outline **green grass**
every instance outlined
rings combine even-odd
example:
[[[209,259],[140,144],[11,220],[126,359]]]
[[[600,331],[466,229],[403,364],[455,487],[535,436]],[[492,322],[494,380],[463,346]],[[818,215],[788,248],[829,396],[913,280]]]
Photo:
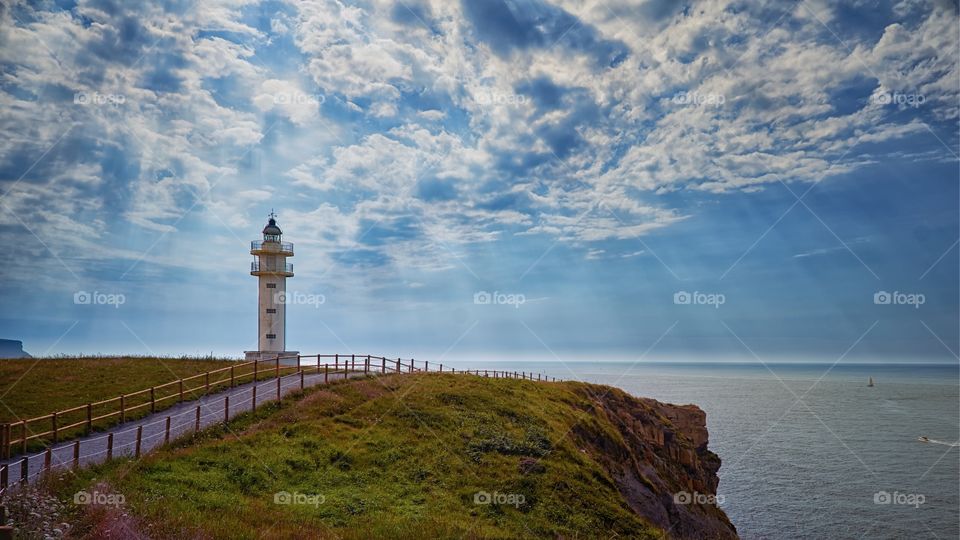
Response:
[[[137,391],[193,375],[235,364],[234,361],[209,359],[128,357],[118,358],[97,357],[91,358],[17,359],[0,359],[0,423],[32,418]],[[62,419],[61,425],[79,421],[85,417],[85,410]],[[44,423],[29,427],[34,432],[40,432],[50,428]],[[142,408],[138,413],[130,414],[130,419],[150,412],[148,408]],[[148,396],[141,396],[137,400],[131,399],[130,406],[148,400]],[[108,406],[94,411],[95,416],[107,412]],[[31,449],[46,441],[31,441]],[[165,395],[175,392],[177,388],[168,388]],[[79,431],[63,434],[63,440]],[[163,405],[172,405],[176,400],[167,400]],[[97,427],[104,427],[111,423],[101,422]],[[195,386],[203,381],[192,381]]]
[[[580,383],[545,383],[487,379],[458,375],[418,374],[340,382],[314,389],[237,418],[227,427],[216,427],[136,461],[120,460],[53,481],[52,487],[65,502],[78,490],[104,485],[126,497],[126,509],[138,527],[157,537],[272,538],[532,538],[661,537],[660,532],[631,511],[603,466],[571,434],[571,426],[602,441],[623,441],[609,419],[591,411],[588,386]],[[323,497],[319,504],[274,504],[274,494],[282,491]],[[74,506],[74,535],[95,534],[98,521]],[[478,491],[511,496],[513,504],[474,504]]]

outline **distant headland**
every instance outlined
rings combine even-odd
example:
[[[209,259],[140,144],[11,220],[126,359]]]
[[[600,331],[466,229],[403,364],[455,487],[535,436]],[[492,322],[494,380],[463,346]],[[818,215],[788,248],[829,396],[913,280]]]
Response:
[[[0,339],[0,358],[29,358],[32,356],[24,351],[23,348],[22,341],[5,339]]]

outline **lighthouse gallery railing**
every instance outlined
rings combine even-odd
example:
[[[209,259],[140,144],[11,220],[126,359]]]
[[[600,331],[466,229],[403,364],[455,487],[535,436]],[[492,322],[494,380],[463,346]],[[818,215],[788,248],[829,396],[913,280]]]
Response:
[[[251,272],[278,272],[293,273],[293,263],[284,263],[282,269],[280,264],[262,264],[258,262],[251,262]]]

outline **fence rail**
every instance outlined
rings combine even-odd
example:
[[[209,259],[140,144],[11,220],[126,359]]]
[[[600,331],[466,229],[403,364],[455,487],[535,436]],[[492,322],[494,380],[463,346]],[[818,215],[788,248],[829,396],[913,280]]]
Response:
[[[164,421],[163,442],[190,433],[180,428],[189,425],[199,432],[202,427],[214,423],[201,421],[214,415],[216,422],[229,422],[231,410],[256,410],[258,384],[252,385],[249,399],[231,404],[229,391],[223,397],[223,409],[202,415],[202,404],[195,407],[195,417],[187,423],[171,426],[172,418],[185,416],[183,410],[158,421],[88,439],[94,430],[124,423],[192,400],[215,395],[226,389],[249,383],[276,379],[276,399],[283,396],[283,379],[293,379],[293,388],[304,389],[308,375],[312,384],[326,383],[332,376],[346,378],[354,374],[375,374],[427,372],[459,374],[486,377],[556,382],[556,378],[534,373],[496,370],[458,370],[448,367],[423,361],[418,368],[415,360],[367,355],[317,354],[253,360],[179,379],[131,393],[54,412],[50,414],[0,425],[0,459],[9,461],[0,465],[0,497],[14,484],[28,482],[32,478],[59,467],[77,467],[105,453],[108,460],[118,452],[139,456],[145,448],[143,430]],[[80,446],[104,440],[104,450],[83,456]],[[135,439],[117,448],[114,443],[115,435],[131,439],[135,430]],[[30,456],[31,441],[43,449],[38,453]],[[77,440],[54,448],[58,443],[70,439]],[[15,465],[16,473],[11,479],[11,465]],[[16,454],[23,454],[19,460],[11,460]],[[148,442],[147,449],[160,445]],[[155,433],[148,437],[160,437]]]

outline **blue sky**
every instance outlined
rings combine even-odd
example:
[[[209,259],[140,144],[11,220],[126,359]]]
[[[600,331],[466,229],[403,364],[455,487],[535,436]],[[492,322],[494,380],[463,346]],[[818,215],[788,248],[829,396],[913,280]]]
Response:
[[[519,1],[230,1],[128,3],[107,1],[4,3],[0,9],[0,240],[8,247],[0,275],[0,338],[21,339],[32,354],[110,353],[238,355],[256,342],[256,279],[248,275],[249,247],[273,208],[297,253],[289,289],[305,301],[288,306],[288,347],[306,352],[358,352],[433,359],[808,360],[958,361],[958,81],[957,2],[831,2]],[[99,293],[105,304],[75,302],[82,292]],[[491,303],[474,303],[482,292],[499,293]]]

